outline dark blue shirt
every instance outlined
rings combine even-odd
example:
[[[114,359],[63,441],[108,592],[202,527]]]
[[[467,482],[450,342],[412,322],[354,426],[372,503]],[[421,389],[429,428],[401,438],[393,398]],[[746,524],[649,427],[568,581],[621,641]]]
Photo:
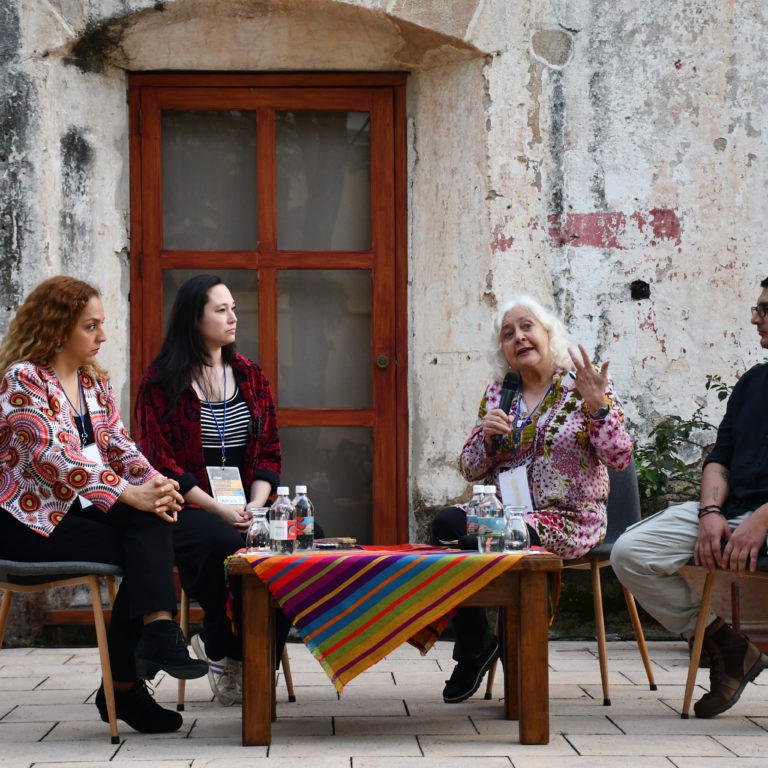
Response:
[[[716,462],[729,468],[729,494],[723,506],[723,513],[728,519],[756,509],[768,501],[768,362],[755,366],[746,372],[736,384],[729,398],[725,415],[718,429],[716,444],[704,463]]]

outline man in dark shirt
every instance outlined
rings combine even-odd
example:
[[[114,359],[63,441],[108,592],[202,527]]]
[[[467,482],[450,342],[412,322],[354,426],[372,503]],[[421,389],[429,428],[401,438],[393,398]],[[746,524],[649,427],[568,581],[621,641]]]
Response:
[[[702,601],[678,572],[693,557],[711,573],[721,567],[740,573],[755,569],[758,554],[765,551],[768,532],[768,362],[754,366],[741,377],[729,398],[725,415],[718,429],[716,444],[703,465],[700,502],[688,502],[671,507],[629,528],[614,545],[610,561],[621,583],[630,590],[645,609],[670,631],[680,634],[691,642]],[[721,618],[710,612],[704,642],[704,652],[709,657],[710,689],[693,707],[697,717],[709,718],[724,712],[736,703],[746,685],[768,666],[768,658],[743,635],[737,633]],[[762,349],[768,349],[768,281],[766,277],[756,307],[751,307],[751,324],[757,328]]]

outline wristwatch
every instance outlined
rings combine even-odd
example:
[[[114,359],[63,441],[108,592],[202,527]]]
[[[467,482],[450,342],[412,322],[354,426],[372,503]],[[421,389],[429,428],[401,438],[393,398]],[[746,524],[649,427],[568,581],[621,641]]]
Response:
[[[598,421],[602,421],[607,417],[611,410],[610,405],[606,405],[599,408],[595,413],[589,412],[589,415],[592,420]]]

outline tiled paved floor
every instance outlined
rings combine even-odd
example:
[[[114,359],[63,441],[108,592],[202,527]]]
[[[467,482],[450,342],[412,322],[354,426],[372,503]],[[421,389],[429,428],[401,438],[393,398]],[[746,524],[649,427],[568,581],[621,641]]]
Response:
[[[548,746],[520,746],[516,723],[501,719],[500,680],[495,687],[495,701],[484,701],[480,693],[465,703],[446,706],[439,697],[444,680],[451,672],[451,644],[441,642],[425,658],[406,645],[351,683],[339,699],[321,668],[301,644],[289,645],[298,702],[289,704],[283,684],[278,687],[278,720],[273,726],[272,747],[240,747],[240,707],[224,708],[212,700],[206,679],[189,683],[183,729],[174,734],[149,736],[121,727],[121,744],[111,745],[107,725],[99,720],[92,700],[100,678],[96,649],[5,649],[0,652],[0,764],[3,768],[123,766],[127,768],[243,768],[247,766],[321,768],[565,768],[731,768],[764,768],[768,761],[768,673],[746,689],[740,702],[728,713],[709,721],[679,719],[686,670],[683,643],[658,642],[649,644],[659,691],[649,692],[639,657],[633,643],[609,643],[612,707],[603,706],[594,642],[550,642],[551,740]],[[157,677],[156,697],[171,706],[175,701],[176,681]],[[706,684],[706,671],[701,671],[699,681]]]

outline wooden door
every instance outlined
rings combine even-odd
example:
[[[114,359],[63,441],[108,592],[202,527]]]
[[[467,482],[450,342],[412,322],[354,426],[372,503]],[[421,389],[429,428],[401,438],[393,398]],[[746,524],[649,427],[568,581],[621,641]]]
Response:
[[[270,381],[277,408],[283,452],[283,484],[307,483],[326,535],[350,535],[363,542],[392,543],[407,541],[407,416],[405,392],[404,103],[404,76],[216,76],[137,75],[131,78],[131,329],[133,394],[143,371],[160,346],[165,318],[179,284],[200,271],[217,273],[231,290],[238,306],[238,351],[260,363]]]

